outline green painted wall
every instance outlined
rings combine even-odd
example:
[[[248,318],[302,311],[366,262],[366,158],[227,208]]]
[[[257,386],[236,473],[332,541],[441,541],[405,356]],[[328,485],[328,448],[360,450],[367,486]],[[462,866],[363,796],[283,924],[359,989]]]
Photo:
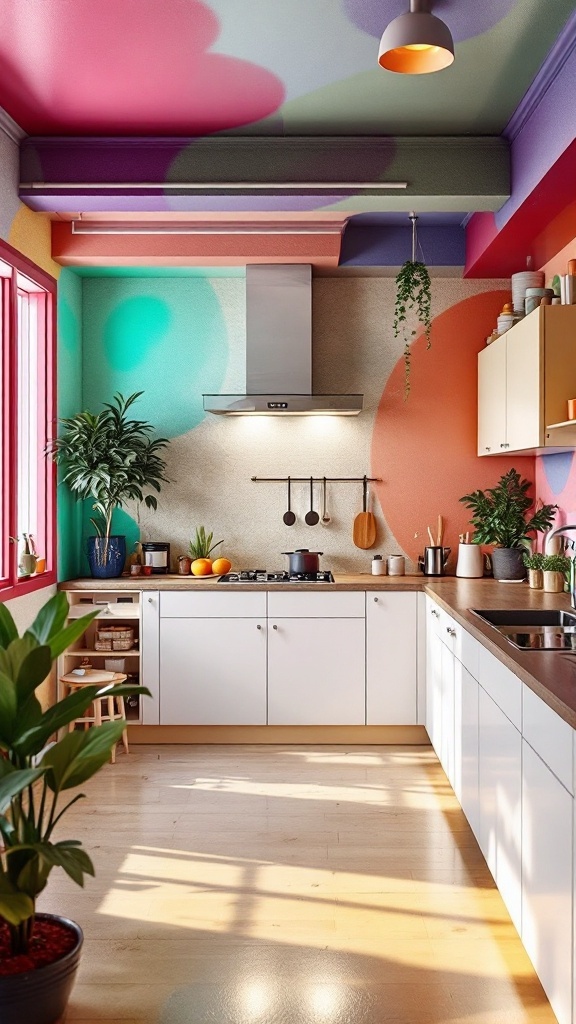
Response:
[[[70,416],[78,412],[82,406],[82,280],[72,271],[64,267],[59,277],[58,286],[57,328],[58,332],[58,418]],[[81,505],[74,501],[68,486],[58,483],[58,580],[64,580],[78,576],[80,572],[80,547],[82,512]]]

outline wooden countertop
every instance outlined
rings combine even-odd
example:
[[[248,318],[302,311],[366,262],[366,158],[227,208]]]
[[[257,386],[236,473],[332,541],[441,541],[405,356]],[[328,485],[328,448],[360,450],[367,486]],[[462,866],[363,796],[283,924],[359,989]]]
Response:
[[[516,649],[494,629],[473,614],[472,609],[570,609],[570,602],[568,594],[548,594],[528,588],[527,584],[504,584],[491,579],[463,579],[452,577],[435,578],[419,575],[393,576],[376,576],[360,574],[335,574],[335,584],[220,584],[216,578],[205,579],[178,575],[160,575],[148,577],[126,577],[108,580],[85,578],[60,583],[59,589],[68,591],[157,590],[230,590],[242,593],[258,590],[275,590],[327,592],[360,590],[373,591],[421,591],[429,595],[492,653],[574,728],[576,728],[576,655],[558,652],[524,652]]]

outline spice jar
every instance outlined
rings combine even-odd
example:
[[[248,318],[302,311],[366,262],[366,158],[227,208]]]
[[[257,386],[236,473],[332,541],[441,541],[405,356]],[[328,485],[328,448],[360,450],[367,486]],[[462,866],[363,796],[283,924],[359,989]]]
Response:
[[[190,574],[192,561],[190,557],[185,555],[181,555],[178,559],[178,573],[182,575],[186,575]]]

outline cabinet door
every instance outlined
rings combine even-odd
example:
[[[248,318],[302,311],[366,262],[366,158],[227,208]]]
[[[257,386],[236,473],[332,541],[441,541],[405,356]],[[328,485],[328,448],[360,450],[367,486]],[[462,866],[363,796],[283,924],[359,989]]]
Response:
[[[543,345],[541,341],[539,309],[524,320],[515,325],[513,329],[504,336],[507,340],[506,389],[507,422],[506,451],[513,451],[540,446],[543,442]]]
[[[478,699],[479,687],[477,682],[464,666],[456,660],[455,669],[455,779],[454,790],[475,836],[479,835],[478,754]]]
[[[571,1024],[572,950],[573,826],[573,799],[529,745],[523,740],[522,797],[522,940],[560,1024]]]
[[[268,724],[274,725],[365,725],[365,619],[328,619],[270,618],[269,623],[268,704]]]
[[[442,643],[436,627],[436,617],[440,615],[438,609],[429,604],[427,610],[427,625],[426,694],[426,728],[432,745],[437,755],[440,756],[441,746],[442,711],[442,667],[441,663],[442,651]]]
[[[506,443],[506,336],[502,336],[490,345],[480,351],[478,358],[478,456],[487,455],[502,454],[502,445]]]
[[[455,656],[451,650],[442,642],[441,647],[441,728],[440,751],[439,757],[450,783],[453,787],[455,778],[454,774],[455,756],[454,705],[455,675]]]
[[[159,643],[159,592],[142,592],[141,596],[142,612],[141,659],[141,677],[140,682],[150,690],[152,697],[140,697],[141,705],[141,719],[143,725],[158,725],[160,720],[160,685],[159,674],[160,666]]]
[[[480,814],[479,843],[515,926],[521,932],[521,734],[481,687],[479,687],[479,808]]]
[[[160,725],[266,725],[266,619],[188,619],[164,618],[160,625]]]
[[[417,724],[417,593],[367,593],[366,616],[366,721],[368,725],[400,725]]]

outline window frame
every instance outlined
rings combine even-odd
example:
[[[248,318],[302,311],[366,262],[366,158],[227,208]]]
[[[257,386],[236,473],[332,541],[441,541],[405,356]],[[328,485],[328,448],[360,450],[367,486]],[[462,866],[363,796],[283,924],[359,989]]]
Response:
[[[57,429],[57,357],[56,310],[57,282],[53,277],[7,243],[0,239],[0,260],[11,267],[10,277],[0,277],[0,287],[5,290],[6,296],[0,307],[3,320],[0,338],[0,358],[2,362],[1,389],[1,437],[2,447],[1,484],[2,520],[4,535],[0,537],[3,558],[0,564],[6,575],[0,576],[0,602],[5,601],[53,586],[57,581],[57,470],[54,462],[46,457],[44,470],[46,497],[45,520],[46,550],[46,570],[37,576],[18,579],[19,545],[11,542],[9,538],[16,535],[18,527],[18,456],[19,448],[18,425],[19,399],[18,376],[18,293],[22,290],[18,282],[19,274],[28,279],[46,294],[46,316],[43,324],[44,350],[40,356],[42,372],[37,391],[45,412],[39,423],[40,450],[54,437]]]

